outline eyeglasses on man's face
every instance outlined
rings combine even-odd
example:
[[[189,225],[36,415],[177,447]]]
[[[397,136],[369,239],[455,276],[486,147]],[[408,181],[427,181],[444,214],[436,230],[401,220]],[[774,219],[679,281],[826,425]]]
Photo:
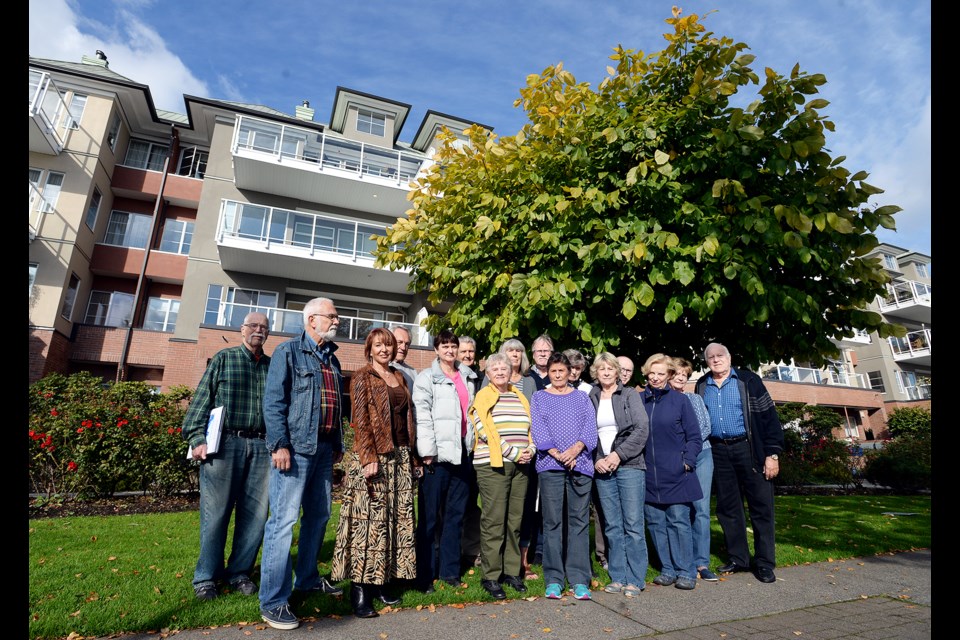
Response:
[[[269,327],[266,325],[254,323],[246,323],[242,325],[242,326],[252,330],[269,331]]]
[[[311,315],[311,317],[317,316],[327,318],[330,322],[334,323],[338,323],[340,320],[340,316],[337,314],[328,314],[316,313]]]

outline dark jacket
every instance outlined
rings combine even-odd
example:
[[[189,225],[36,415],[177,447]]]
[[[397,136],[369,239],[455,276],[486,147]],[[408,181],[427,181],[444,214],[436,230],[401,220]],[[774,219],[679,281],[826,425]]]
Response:
[[[759,376],[749,370],[732,368],[731,371],[736,373],[736,377],[728,379],[736,382],[740,394],[741,404],[744,409],[744,422],[748,439],[757,469],[763,469],[766,456],[780,453],[784,445],[783,429],[778,416],[775,405]],[[695,390],[698,395],[704,396],[709,373],[697,379]]]
[[[354,430],[353,451],[359,456],[361,466],[378,461],[378,455],[392,452],[394,447],[391,410],[388,385],[369,365],[362,368],[353,375],[350,388],[350,393],[352,406],[351,425]],[[398,370],[390,367],[407,396],[406,418],[408,439],[412,449],[416,439],[416,427],[413,411],[413,403],[403,374]],[[414,466],[419,464],[415,455]]]
[[[683,393],[668,388],[655,389],[648,386],[641,395],[650,423],[650,432],[646,447],[646,502],[660,504],[675,504],[691,502],[701,499],[703,494],[695,472],[696,461],[702,449],[702,441],[698,421],[692,405]]]
[[[621,466],[642,469],[646,468],[644,451],[649,433],[649,420],[640,395],[635,389],[618,384],[611,398],[612,407],[617,426],[617,433],[612,445],[612,452],[616,452],[621,461]],[[595,385],[589,394],[595,410],[598,410],[602,389]],[[594,463],[602,454],[599,444],[594,451]]]

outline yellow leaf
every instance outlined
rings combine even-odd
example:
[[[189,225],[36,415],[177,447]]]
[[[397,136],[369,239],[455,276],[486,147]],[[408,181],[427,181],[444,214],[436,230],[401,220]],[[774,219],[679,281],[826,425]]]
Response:
[[[793,633],[795,636],[799,636],[802,635],[802,632],[798,631],[794,631]]]
[[[551,628],[547,627],[545,628],[544,628],[541,630],[545,633],[549,633],[553,630]]]
[[[387,638],[388,636],[388,634],[384,633],[380,633],[378,637],[382,639],[383,640]]]
[[[114,556],[110,556],[108,559],[108,561],[112,561],[116,560],[116,557]]]
[[[80,615],[80,610],[78,610],[74,612],[70,614],[69,613],[69,617],[76,617]]]

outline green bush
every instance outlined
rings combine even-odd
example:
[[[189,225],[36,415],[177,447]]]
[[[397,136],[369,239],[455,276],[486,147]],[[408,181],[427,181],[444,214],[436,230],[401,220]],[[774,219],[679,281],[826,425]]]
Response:
[[[780,422],[788,427],[784,429],[784,448],[780,460],[780,471],[775,481],[775,485],[798,488],[805,485],[836,484],[844,488],[862,484],[863,479],[859,472],[860,458],[852,455],[851,447],[844,441],[833,439],[832,431],[843,423],[841,416],[831,408],[793,402],[777,406]]]
[[[921,407],[900,407],[892,411],[887,421],[887,426],[892,438],[903,436],[919,436],[931,434],[932,426],[932,414],[928,409]]]
[[[889,441],[879,450],[868,451],[863,474],[869,482],[879,485],[886,486],[898,491],[913,491],[931,488],[931,466],[932,454],[931,439],[928,435],[902,436]]]
[[[123,490],[141,491],[164,495],[192,488],[196,472],[185,458],[186,446],[180,435],[183,416],[192,392],[185,387],[175,387],[165,394],[158,394],[143,382],[123,382],[105,386],[103,380],[87,372],[69,375],[51,374],[33,384],[29,394],[29,475],[31,491],[42,495],[45,500],[54,500],[72,496],[79,500],[110,495]]]

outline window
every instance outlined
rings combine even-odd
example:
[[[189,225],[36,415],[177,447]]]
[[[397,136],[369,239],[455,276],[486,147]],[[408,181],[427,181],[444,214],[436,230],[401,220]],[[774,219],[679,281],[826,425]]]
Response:
[[[75,274],[71,274],[69,284],[64,297],[63,305],[61,311],[61,316],[70,321],[72,315],[76,298],[80,284],[80,280]]]
[[[133,310],[134,296],[128,293],[101,291],[92,291],[84,322],[90,324],[102,326],[121,327],[130,326]]]
[[[150,142],[142,140],[131,139],[128,148],[126,156],[123,164],[130,167],[149,170],[162,171],[163,167],[164,161],[169,151],[169,146]]]
[[[209,285],[204,323],[239,328],[246,314],[255,311],[265,313],[272,320],[276,314],[279,297],[277,292],[255,290],[229,287],[225,288],[219,285]]]
[[[887,269],[892,270],[898,270],[899,268],[898,262],[896,257],[892,255],[888,254],[884,254],[884,264]]]
[[[185,255],[189,254],[195,223],[190,221],[172,220],[166,221],[159,247],[159,251],[174,253]]]
[[[85,224],[92,230],[94,229],[102,197],[102,195],[99,188],[95,187],[90,203],[88,207],[85,219]]]
[[[151,228],[151,217],[147,215],[113,211],[110,216],[104,240],[104,244],[133,248],[145,248],[149,240]]]
[[[29,263],[29,285],[28,296],[31,297],[33,296],[33,290],[37,272],[38,268],[38,263]]]
[[[110,129],[108,133],[107,141],[111,150],[114,151],[115,149],[119,134],[121,123],[121,119],[119,114],[114,114]]]
[[[43,212],[50,212],[54,210],[61,191],[64,179],[64,174],[56,172],[45,172],[39,169],[29,168],[30,196],[31,211],[39,197],[38,209]]]
[[[871,389],[878,391],[881,393],[885,393],[885,388],[881,371],[872,371],[867,373],[869,384]]]
[[[360,109],[357,116],[357,131],[381,137],[385,137],[385,116],[371,112],[366,110]]]
[[[199,150],[195,147],[189,147],[182,150],[176,173],[179,175],[202,179],[204,176],[208,158],[208,152]]]
[[[175,328],[181,300],[154,298],[149,298],[147,305],[146,314],[144,319],[143,328],[147,330],[173,332]]]
[[[930,278],[929,274],[928,265],[924,263],[916,263],[916,270],[919,277],[926,278]]]
[[[72,97],[68,108],[69,116],[68,126],[72,129],[79,129],[80,123],[87,99],[87,95],[78,94],[74,93]]]

